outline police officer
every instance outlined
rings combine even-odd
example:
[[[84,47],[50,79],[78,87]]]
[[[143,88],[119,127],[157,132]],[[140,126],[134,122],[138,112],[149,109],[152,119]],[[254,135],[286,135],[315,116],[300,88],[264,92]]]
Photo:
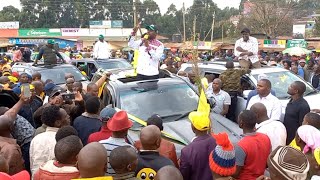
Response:
[[[56,49],[54,46],[55,45],[55,41],[51,39],[50,38],[47,42],[47,45],[43,46],[40,50],[38,55],[34,63],[35,64],[37,64],[38,60],[40,60],[43,56],[44,60],[44,64],[57,64],[57,55],[65,64],[65,61],[63,57],[61,55]]]
[[[235,111],[236,111],[237,99],[238,94],[241,94],[242,92],[241,81],[241,77],[246,74],[251,72],[251,70],[247,69],[235,69],[234,67],[234,63],[231,61],[227,61],[226,66],[227,70],[220,74],[219,78],[221,79],[223,85],[222,89],[227,92],[228,92],[231,97],[231,104],[229,108],[228,114],[226,116],[227,118],[236,122]]]

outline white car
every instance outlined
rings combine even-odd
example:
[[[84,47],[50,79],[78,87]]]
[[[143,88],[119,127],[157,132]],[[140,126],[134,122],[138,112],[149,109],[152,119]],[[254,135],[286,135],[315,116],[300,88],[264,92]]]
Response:
[[[318,91],[314,88],[313,88],[311,84],[307,82],[303,79],[287,70],[282,68],[274,67],[263,67],[256,69],[252,69],[250,74],[246,74],[241,78],[241,82],[243,89],[243,95],[238,97],[236,116],[237,115],[246,108],[247,100],[248,95],[250,91],[256,89],[259,74],[265,74],[271,82],[272,88],[275,92],[277,98],[281,101],[282,105],[282,115],[280,120],[283,121],[285,110],[290,98],[290,96],[287,92],[289,85],[295,81],[299,81],[303,82],[306,86],[306,92],[304,93],[304,97],[307,101],[311,109],[319,109],[320,95]],[[197,64],[202,73],[202,75],[207,74],[214,74],[216,78],[224,71],[226,70],[225,63],[227,62],[202,62]],[[186,63],[182,65],[179,71],[192,72],[192,63]],[[239,68],[239,64],[235,62],[235,68]]]

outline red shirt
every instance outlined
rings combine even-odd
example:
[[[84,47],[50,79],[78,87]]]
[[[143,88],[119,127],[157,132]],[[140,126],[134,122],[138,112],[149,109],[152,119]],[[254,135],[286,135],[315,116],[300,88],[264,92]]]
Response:
[[[244,164],[238,178],[240,180],[256,180],[259,176],[263,175],[265,170],[267,166],[267,160],[269,155],[271,151],[271,144],[269,139],[267,135],[260,133],[257,133],[243,137],[238,143],[238,146],[243,150],[246,155],[245,159]]]
[[[112,136],[112,131],[110,131],[107,127],[107,125],[103,126],[102,126],[100,131],[98,132],[93,133],[90,135],[89,136],[87,142],[88,143],[95,142],[99,142],[99,141],[107,139]]]

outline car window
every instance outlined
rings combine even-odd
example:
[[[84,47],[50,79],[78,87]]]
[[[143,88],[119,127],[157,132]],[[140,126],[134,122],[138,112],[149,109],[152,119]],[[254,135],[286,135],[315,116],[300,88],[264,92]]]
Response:
[[[54,83],[59,84],[64,84],[65,82],[65,74],[68,73],[72,73],[74,76],[76,81],[85,81],[87,80],[76,67],[71,66],[69,67],[64,67],[52,69],[44,69],[40,71],[38,72],[40,72],[42,76],[42,80],[44,81],[48,79],[50,79],[54,81]]]
[[[315,89],[306,82],[303,80],[299,78],[299,77],[288,71],[283,71],[281,72],[277,72],[265,73],[265,74],[268,78],[270,81],[272,85],[272,89],[275,91],[276,95],[279,99],[288,98],[289,96],[287,93],[288,87],[295,81],[299,81],[303,82],[306,86],[306,89],[305,94],[309,94],[315,91]],[[254,75],[253,76],[257,81],[258,77],[258,74]]]
[[[116,60],[118,61],[102,62],[98,63],[100,67],[100,68],[105,69],[121,69],[128,68],[132,67],[131,64],[126,61],[122,60]]]
[[[120,91],[120,105],[122,109],[135,116],[144,120],[147,120],[147,118],[154,114],[158,114],[162,117],[174,115],[178,116],[183,114],[187,112],[195,110],[197,107],[199,96],[186,84],[174,84],[159,87],[158,86],[143,88],[145,87],[135,87],[128,90]],[[169,121],[169,119],[164,118],[164,121]]]

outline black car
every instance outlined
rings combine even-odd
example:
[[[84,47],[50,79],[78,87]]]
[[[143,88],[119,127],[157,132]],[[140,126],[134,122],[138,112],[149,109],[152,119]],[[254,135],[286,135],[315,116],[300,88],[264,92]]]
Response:
[[[133,116],[144,121],[153,114],[157,114],[162,117],[164,124],[164,131],[173,137],[168,139],[175,142],[178,156],[183,147],[191,142],[194,135],[191,128],[191,124],[188,119],[188,114],[197,109],[199,96],[189,83],[184,79],[165,70],[161,70],[160,73],[161,78],[150,80],[140,80],[135,77],[118,78],[109,82],[104,89],[103,100],[106,105],[110,104],[114,107],[127,111],[131,115],[129,118],[134,121],[134,125],[130,130],[128,136],[129,141],[133,143],[135,141],[139,139],[138,133],[142,126],[142,125],[134,120]],[[214,133],[225,132],[229,134],[231,141],[236,142],[238,141],[242,132],[237,125],[219,114],[211,113],[212,127]],[[93,78],[93,82],[97,81],[101,76],[97,72]]]
[[[78,81],[82,82],[85,87],[89,82],[87,78],[81,74],[81,73],[77,68],[72,65],[68,64],[62,64],[42,65],[40,64],[36,65],[32,65],[32,63],[15,63],[12,67],[12,71],[14,72],[23,73],[27,73],[31,75],[35,72],[39,72],[41,74],[43,82],[44,81],[48,80],[46,79],[52,79],[55,84],[60,85],[65,84],[65,74],[68,73],[72,73],[74,76],[76,81]]]
[[[84,70],[89,78],[90,79],[92,78],[95,72],[99,69],[107,70],[112,72],[119,71],[132,71],[131,73],[133,73],[133,67],[132,66],[127,60],[123,59],[114,59],[100,60],[86,59],[82,59],[80,60],[72,60],[71,64],[77,67],[81,66],[85,69]]]

